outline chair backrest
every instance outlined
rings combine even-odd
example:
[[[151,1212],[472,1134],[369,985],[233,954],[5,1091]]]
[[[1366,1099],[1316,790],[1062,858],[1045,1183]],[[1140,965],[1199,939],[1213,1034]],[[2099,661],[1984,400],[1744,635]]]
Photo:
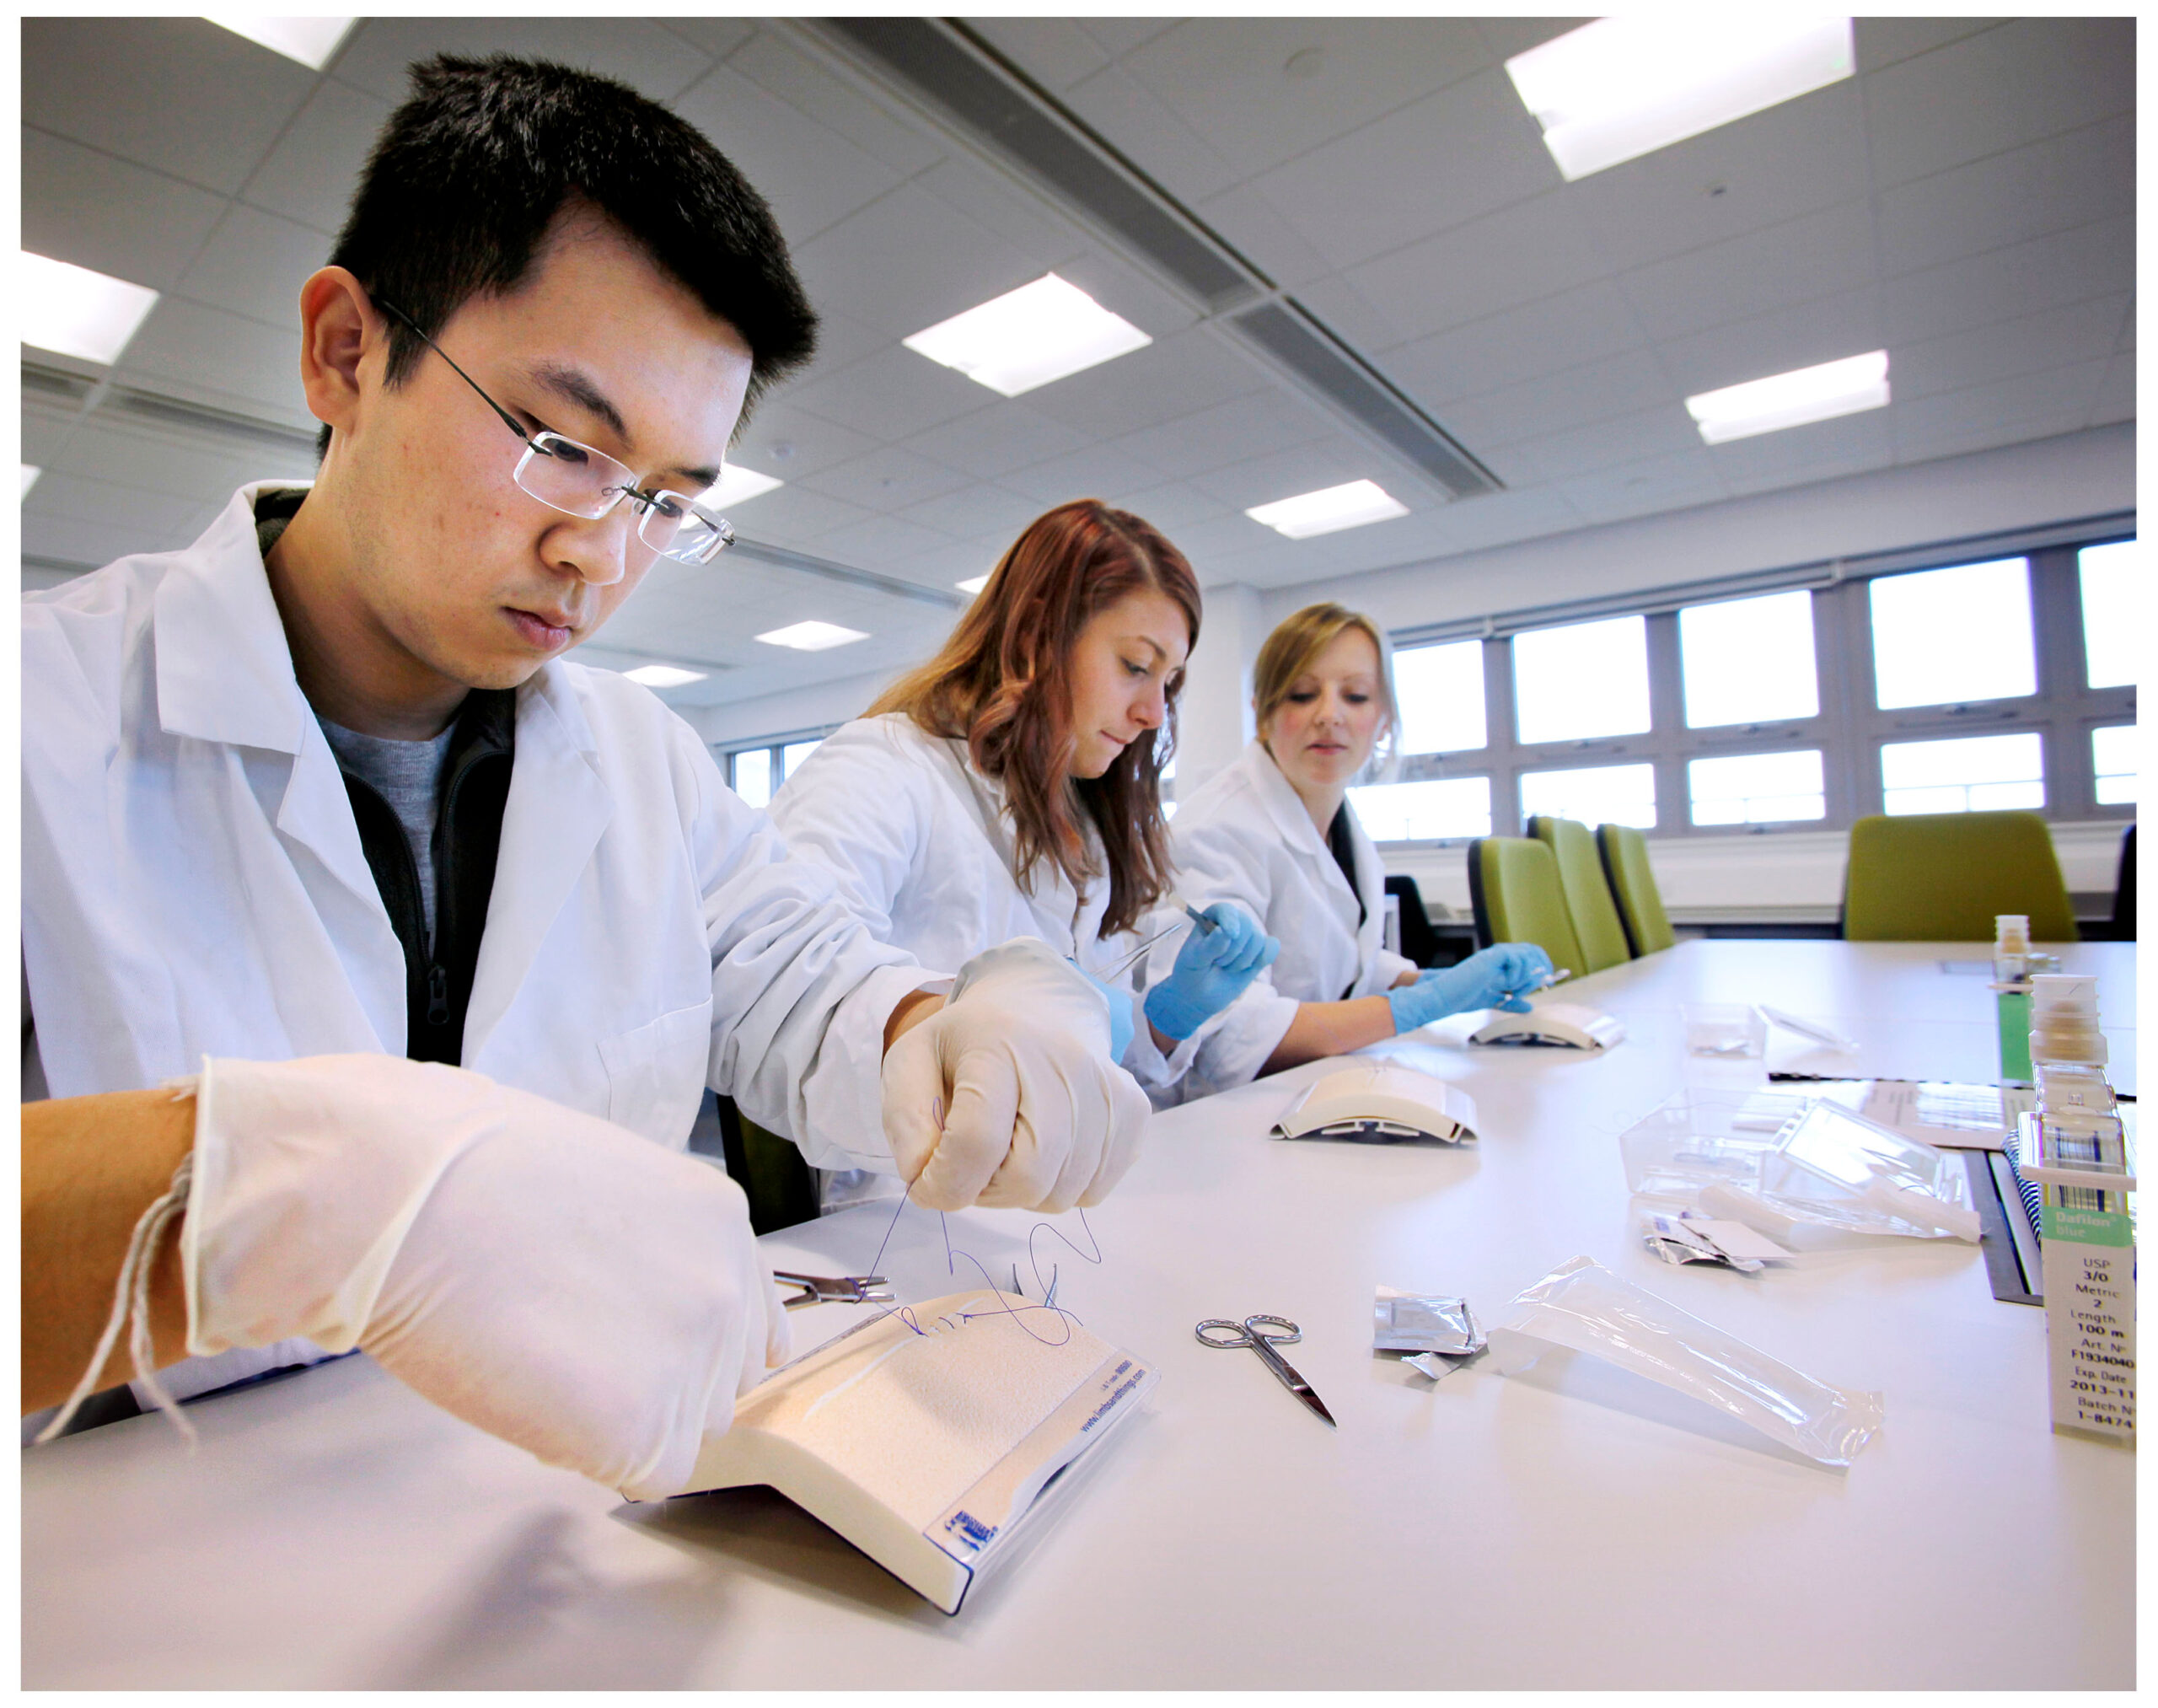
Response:
[[[2136,825],[2131,823],[2125,833],[2118,869],[2111,921],[2113,941],[2137,941],[2136,908]]]
[[[1672,947],[1676,942],[1651,867],[1645,835],[1635,827],[1606,823],[1599,827],[1597,835],[1605,874],[1612,889],[1633,954],[1637,958]]]
[[[1598,857],[1595,839],[1584,824],[1568,819],[1535,814],[1527,821],[1531,835],[1551,848],[1558,867],[1562,891],[1585,962],[1576,968],[1577,973],[1595,972],[1631,959],[1629,943]]]
[[[1498,942],[1531,943],[1543,948],[1556,968],[1583,972],[1584,958],[1567,909],[1554,857],[1543,842],[1527,838],[1487,837],[1472,842],[1468,851],[1471,897],[1479,943],[1486,947]]]
[[[2036,814],[2026,812],[1975,813],[1861,818],[1852,825],[1845,888],[1844,936],[1851,940],[1991,942],[1998,914],[2025,914],[2033,942],[2077,942],[2073,910],[2047,825]]]
[[[727,1097],[718,1099],[725,1168],[747,1195],[753,1233],[760,1235],[818,1219],[820,1211],[819,1178],[794,1144],[749,1120]]]
[[[1436,966],[1439,945],[1415,878],[1404,874],[1388,874],[1384,879],[1385,892],[1398,898],[1400,911],[1400,952],[1420,968]]]

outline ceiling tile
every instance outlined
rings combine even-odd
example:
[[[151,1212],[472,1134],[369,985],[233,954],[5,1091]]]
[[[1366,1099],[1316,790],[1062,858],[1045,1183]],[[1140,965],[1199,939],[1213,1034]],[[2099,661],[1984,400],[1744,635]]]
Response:
[[[1876,187],[1883,189],[2134,109],[2136,25],[2133,18],[2049,18],[2011,21],[1863,78]]]
[[[1260,176],[1255,183],[1281,214],[1314,245],[1345,267],[1554,188],[1561,181],[1535,125],[1503,73],[1495,70],[1475,75]]]
[[[2070,415],[2078,427],[2086,421],[2111,365],[2109,360],[2097,360],[2069,367],[1996,380],[1956,392],[1927,396],[1894,405],[1892,426],[1899,448],[1924,443],[1943,433],[2037,422],[2046,422]],[[2042,436],[2035,432],[2021,437]]]
[[[183,500],[223,502],[243,483],[262,478],[305,478],[314,472],[314,458],[304,450],[245,446],[174,431],[140,427],[124,420],[99,418],[76,428],[67,443],[63,466],[85,476],[123,470],[130,485]]]
[[[770,204],[790,246],[795,248],[874,201],[900,181],[900,175],[732,69],[721,65],[673,103],[676,111],[703,132]]]
[[[1894,396],[1900,402],[2046,369],[2074,366],[2112,355],[2132,298],[2122,293],[1898,347],[1892,353],[1891,379]]]
[[[1121,63],[1112,64],[1063,92],[1064,100],[1072,112],[1186,205],[1194,205],[1238,182],[1244,175],[1233,163],[1207,143]]]
[[[251,204],[332,234],[341,228],[362,168],[375,138],[393,109],[389,102],[326,78],[315,89],[293,122],[247,180],[242,195]]]
[[[841,498],[877,512],[893,513],[967,484],[970,477],[907,450],[888,446],[805,477],[803,484],[811,490]]]
[[[401,101],[410,91],[409,67],[442,52],[472,56],[502,53],[563,63],[618,79],[657,101],[669,101],[704,75],[711,59],[655,22],[632,17],[578,18],[527,15],[470,18],[423,16],[366,19],[352,32],[330,70],[336,78],[390,102]]]
[[[1457,18],[1202,18],[1182,22],[1125,57],[1131,73],[1178,111],[1206,142],[1247,173],[1276,166],[1490,66],[1490,52],[1472,22]]]
[[[813,302],[819,315],[815,353],[810,363],[784,383],[788,385],[809,383],[893,346],[892,336],[863,325],[822,302]]]
[[[235,193],[315,85],[317,74],[280,55],[199,18],[24,18],[20,29],[24,62],[36,70],[21,79],[22,121],[223,194]]]
[[[1027,397],[1039,412],[1096,438],[1110,438],[1260,390],[1270,384],[1269,376],[1251,360],[1204,328],[1194,328],[1039,389]]]
[[[1863,197],[1869,193],[1864,110],[1855,80],[1846,80],[1578,180],[1565,192],[1579,204],[1616,268],[1634,268]]]
[[[1554,295],[1602,277],[1611,271],[1577,205],[1555,190],[1459,226],[1435,237],[1345,271],[1345,280],[1407,338],[1425,336],[1540,297]]]
[[[1088,443],[1087,435],[1021,402],[993,399],[989,406],[947,423],[907,434],[905,443],[923,454],[988,479],[996,479],[1014,469],[1034,465],[1078,449]]]
[[[1711,464],[1732,491],[1766,490],[1767,484],[1788,485],[1803,480],[1827,479],[1885,465],[1892,459],[1891,409],[1885,407],[1704,448]]]
[[[2091,424],[2096,425],[2136,419],[2136,371],[2133,356],[2123,356],[2113,358],[2102,383],[2090,416]]]
[[[1141,464],[1109,447],[1092,446],[1001,476],[1003,486],[1035,500],[1044,509],[1076,499],[1093,497],[1115,503],[1120,495],[1155,485],[1158,476]]]
[[[1682,397],[1878,349],[1886,345],[1880,291],[1870,287],[1802,303],[1754,319],[1670,340],[1657,346],[1655,353]]]
[[[867,454],[880,441],[792,406],[788,393],[784,391],[760,407],[749,427],[730,452],[728,461],[738,461],[754,470],[792,483],[818,470]]]
[[[122,380],[179,393],[303,427],[313,426],[298,379],[300,341],[296,326],[286,331],[170,295],[159,301],[122,356],[115,373]]]
[[[1652,513],[1688,508],[1722,498],[1726,491],[1703,448],[1692,448],[1576,476],[1557,486],[1586,521],[1604,523]]]
[[[2001,19],[1903,18],[1863,18],[1855,19],[1857,67],[1861,75],[1999,25]]]
[[[1079,27],[1112,56],[1122,56],[1173,27],[1177,20],[1172,17],[1088,17],[1079,20]]]
[[[298,293],[306,278],[327,262],[332,240],[320,231],[234,202],[221,225],[176,287],[179,294],[282,329],[296,330],[299,324]]]
[[[1772,309],[1869,287],[1876,280],[1873,214],[1868,201],[1857,201],[1700,249],[1629,273],[1619,282],[1651,339],[1665,339],[1734,320],[1750,320]]]
[[[2012,242],[2134,212],[2135,120],[2131,113],[1886,191],[1880,198],[1881,248],[1884,273],[1892,277],[1989,250]]]
[[[1115,447],[1165,478],[1181,480],[1255,456],[1303,444],[1337,431],[1334,423],[1318,408],[1285,389],[1276,386],[1121,437]]]
[[[1695,425],[1681,404],[1670,402],[1592,424],[1546,433],[1513,447],[1516,453],[1533,465],[1543,480],[1554,481],[1660,454],[1683,452],[1699,448],[1701,442]]]
[[[743,539],[765,540],[781,545],[807,545],[829,530],[871,518],[872,513],[857,505],[793,484],[760,495],[752,506],[743,506],[737,528]]]
[[[1194,475],[1186,484],[1240,512],[1264,503],[1362,478],[1371,478],[1404,503],[1414,502],[1410,491],[1382,454],[1341,435],[1329,440],[1253,457],[1224,468]]]
[[[24,513],[22,518],[22,551],[26,558],[43,558],[89,568],[99,567],[126,556],[174,551],[189,544],[193,535],[183,532],[154,529],[115,520],[101,510],[84,515],[65,516]]]
[[[727,64],[902,175],[910,175],[929,168],[949,151],[919,120],[894,118],[852,84],[835,76],[765,26],[727,56]]]
[[[1584,425],[1674,400],[1678,395],[1654,355],[1645,349],[1636,349],[1483,395],[1455,400],[1444,407],[1444,426],[1480,456],[1538,436]]]
[[[1039,499],[994,485],[974,482],[910,506],[900,513],[908,520],[961,540],[995,536],[1009,542],[1046,508]]]
[[[1012,244],[1045,271],[1059,268],[1089,248],[1089,241],[1069,219],[1059,218],[1045,202],[1007,179],[971,160],[953,155],[910,180]]]
[[[226,203],[207,191],[43,132],[24,126],[22,134],[21,182],[22,249],[163,291],[169,290],[208,239]]]
[[[2006,422],[1989,422],[1966,427],[1946,421],[1937,432],[1923,435],[1899,435],[1898,463],[1904,465],[1941,459],[2080,432],[2087,423],[2087,412],[2069,408],[2049,416]]]
[[[1115,56],[1073,19],[1037,17],[967,18],[964,23],[1046,89],[1062,91],[1110,63]]]
[[[2135,282],[2134,217],[2121,217],[1889,280],[1882,290],[1886,326],[1892,344],[1900,345],[2012,318],[2047,307],[2132,290]]]
[[[910,336],[1039,277],[1042,271],[1033,259],[941,200],[910,183],[905,184],[805,244],[793,246],[794,259],[811,297],[897,339]]]
[[[953,536],[893,517],[881,516],[830,530],[820,538],[824,551],[839,561],[884,573],[893,562],[954,543]]]
[[[754,24],[741,18],[671,16],[655,20],[668,31],[681,37],[709,57],[718,59],[736,50],[754,33]]]
[[[1383,365],[1389,377],[1427,407],[1439,410],[1455,398],[1479,395],[1642,346],[1644,340],[1631,306],[1615,285],[1601,282],[1492,315],[1389,352]]]
[[[981,408],[996,395],[985,388],[897,344],[835,373],[791,389],[786,395],[794,406],[893,443],[911,443],[917,433]]]
[[[1186,484],[1172,482],[1125,495],[1120,507],[1137,515],[1174,540],[1181,529],[1219,519],[1233,513],[1228,505]]]
[[[1478,28],[1493,58],[1501,62],[1594,20],[1587,18],[1560,19],[1512,17],[1479,19]]]
[[[1340,274],[1309,282],[1297,289],[1294,298],[1332,333],[1366,357],[1382,354],[1409,340],[1406,334]]]
[[[195,537],[189,526],[202,507],[200,494],[185,497],[155,491],[114,475],[131,471],[107,470],[78,475],[48,468],[20,507],[23,516],[63,518],[72,515],[99,515],[113,524],[139,530],[177,546]]]
[[[1338,263],[1313,245],[1254,185],[1245,183],[1198,204],[1194,212],[1224,241],[1279,287],[1293,290],[1333,274]]]

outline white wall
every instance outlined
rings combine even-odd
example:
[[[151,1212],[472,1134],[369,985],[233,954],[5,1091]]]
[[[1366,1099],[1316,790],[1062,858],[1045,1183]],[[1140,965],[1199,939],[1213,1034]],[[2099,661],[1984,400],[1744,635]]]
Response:
[[[1176,790],[1186,798],[1200,784],[1234,761],[1252,737],[1252,663],[1268,630],[1260,594],[1250,587],[1233,583],[1205,589],[1201,637],[1189,660],[1179,703]]]
[[[898,674],[898,671],[885,671],[812,685],[778,694],[718,706],[675,708],[709,745],[725,746],[839,724],[859,715]]]

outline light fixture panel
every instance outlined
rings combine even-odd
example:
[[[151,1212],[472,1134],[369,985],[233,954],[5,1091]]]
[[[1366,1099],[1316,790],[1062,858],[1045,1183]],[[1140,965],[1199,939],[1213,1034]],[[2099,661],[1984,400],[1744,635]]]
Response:
[[[679,686],[706,679],[706,673],[656,663],[635,668],[622,673],[628,679],[656,690]]]
[[[1523,104],[1543,127],[1544,142],[1565,180],[1570,182],[1850,77],[1855,64],[1851,19],[1796,17],[1769,8],[1731,8],[1602,18],[1506,61],[1506,68]]]
[[[817,620],[807,620],[758,635],[755,638],[764,643],[806,651],[821,651],[869,638],[866,632]]]
[[[40,467],[25,464],[21,465],[22,481],[21,497],[25,500],[42,472]]]
[[[206,20],[272,50],[315,71],[322,70],[344,39],[356,19],[352,17],[265,17],[204,13]]]
[[[1408,515],[1408,508],[1366,478],[1248,508],[1244,513],[1291,539],[1301,540]]]
[[[738,506],[784,485],[783,481],[731,462],[724,465],[719,481],[701,497],[711,507],[722,511]]]
[[[108,366],[116,361],[159,298],[157,291],[23,250],[18,276],[18,315],[21,342],[42,349]]]
[[[1100,305],[1084,292],[1052,273],[905,339],[905,346],[1010,398],[1141,348],[1153,341],[1147,334]]]
[[[1887,353],[1884,349],[1687,397],[1685,403],[1705,443],[1713,444],[1801,426],[1883,406],[1891,402]]]
[[[979,594],[985,587],[990,577],[986,574],[958,581],[954,584],[958,589],[970,595]]]

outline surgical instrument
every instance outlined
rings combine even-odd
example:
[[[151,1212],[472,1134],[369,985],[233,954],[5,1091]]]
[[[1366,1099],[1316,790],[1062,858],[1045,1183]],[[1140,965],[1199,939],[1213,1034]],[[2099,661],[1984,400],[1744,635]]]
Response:
[[[1217,1350],[1249,1348],[1256,1352],[1280,1383],[1330,1427],[1338,1426],[1330,1412],[1301,1375],[1273,1348],[1277,1344],[1293,1344],[1302,1339],[1299,1326],[1279,1316],[1261,1314],[1247,1319],[1241,1324],[1226,1319],[1206,1319],[1195,1325],[1194,1336],[1201,1344]],[[1215,1338],[1209,1331],[1225,1332],[1231,1338]],[[1276,1334],[1264,1332],[1269,1328],[1286,1331]]]
[[[891,1303],[896,1297],[880,1276],[827,1277],[774,1270],[772,1278],[779,1283],[804,1289],[799,1293],[784,1299],[785,1308],[791,1309],[825,1302],[865,1303]]]

